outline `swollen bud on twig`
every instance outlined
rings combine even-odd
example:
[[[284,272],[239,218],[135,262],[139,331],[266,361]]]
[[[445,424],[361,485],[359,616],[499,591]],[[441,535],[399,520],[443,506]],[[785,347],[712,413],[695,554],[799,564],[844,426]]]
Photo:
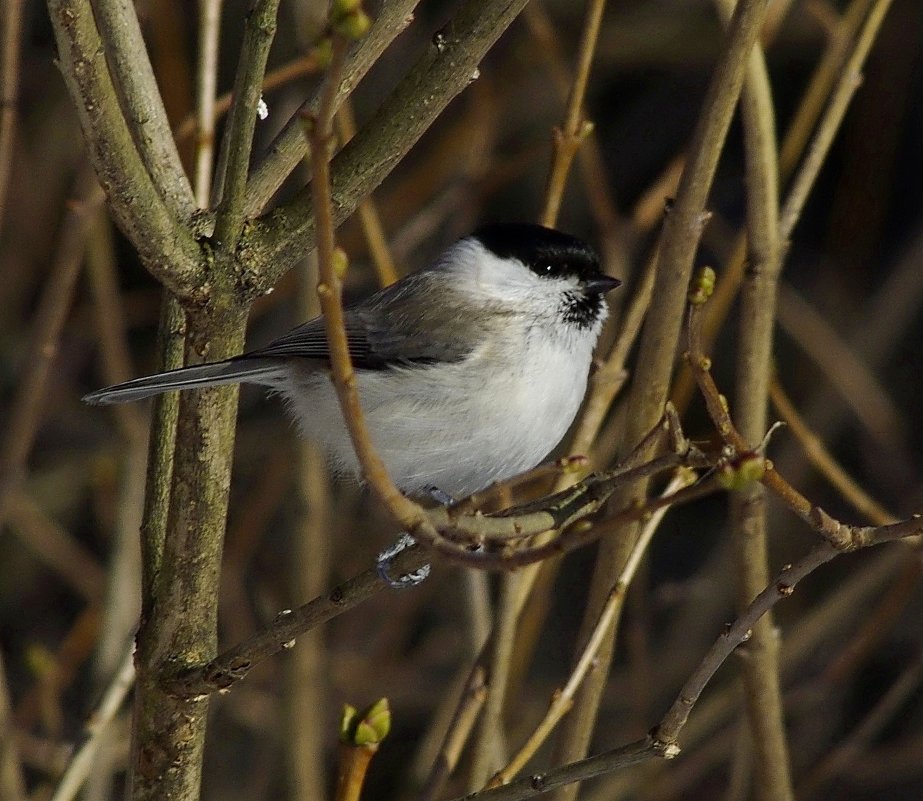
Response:
[[[727,463],[718,468],[716,475],[716,481],[723,488],[729,490],[739,490],[743,489],[752,483],[761,479],[765,472],[765,461],[763,457],[756,454],[749,454],[732,463]]]
[[[347,39],[355,40],[365,35],[371,26],[372,21],[361,5],[361,0],[334,0],[330,13],[330,24],[333,31]]]
[[[346,252],[343,248],[336,246],[333,251],[333,269],[338,278],[342,280],[345,276],[349,265],[349,258]]]
[[[390,711],[387,699],[383,698],[371,706],[361,712],[349,705],[345,705],[340,727],[339,763],[335,801],[359,801],[368,767],[381,742],[387,735],[390,729]]]
[[[334,31],[347,39],[356,40],[364,36],[368,31],[372,23],[372,19],[362,10],[360,9],[355,12],[348,14],[333,22],[333,27]]]
[[[716,273],[711,267],[705,266],[698,270],[691,284],[688,295],[688,300],[691,305],[698,306],[702,305],[708,301],[714,291],[716,280]]]
[[[390,710],[387,698],[383,698],[361,712],[348,704],[344,705],[344,710],[340,726],[340,741],[346,744],[368,747],[380,744],[389,733],[391,722]]]

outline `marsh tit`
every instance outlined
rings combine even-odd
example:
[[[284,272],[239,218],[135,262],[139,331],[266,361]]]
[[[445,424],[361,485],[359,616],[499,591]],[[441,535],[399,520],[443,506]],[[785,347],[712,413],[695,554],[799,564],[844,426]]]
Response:
[[[462,497],[535,466],[558,444],[570,426],[584,397],[593,351],[608,311],[603,295],[621,284],[601,271],[598,256],[586,243],[564,233],[532,224],[488,224],[452,245],[434,262],[346,310],[346,328],[361,404],[374,444],[398,487],[407,493]],[[262,348],[230,359],[164,372],[92,392],[83,399],[92,405],[132,401],[172,390],[196,389],[240,382],[261,384],[282,395],[303,433],[323,446],[338,473],[360,472],[329,373],[329,351],[322,318],[315,318]]]

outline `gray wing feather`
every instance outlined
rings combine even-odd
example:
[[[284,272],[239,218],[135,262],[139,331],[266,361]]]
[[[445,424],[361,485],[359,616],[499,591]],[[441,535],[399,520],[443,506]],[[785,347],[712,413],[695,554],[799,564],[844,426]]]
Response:
[[[260,383],[271,385],[284,377],[284,372],[279,364],[264,360],[252,360],[238,358],[230,360],[186,367],[136,379],[92,392],[83,397],[84,402],[95,405],[103,405],[135,401],[173,390],[204,388],[243,382]]]
[[[430,363],[462,360],[474,348],[481,334],[472,323],[470,312],[463,310],[452,292],[437,291],[446,285],[445,276],[436,277],[428,270],[409,276],[377,293],[362,303],[345,310],[345,320],[349,352],[355,366],[362,369],[381,369],[394,364]],[[245,354],[242,358],[296,357],[329,361],[330,356],[323,319],[318,317],[296,328],[263,348]],[[420,296],[431,298],[427,304],[420,304]]]
[[[350,354],[356,367],[362,369],[382,369],[395,364],[411,365],[458,361],[466,357],[483,338],[484,320],[472,319],[470,304],[461,303],[443,274],[425,270],[405,278],[345,312],[346,331]],[[329,362],[330,354],[323,319],[318,317],[298,327],[264,347],[225,361],[198,365],[137,379],[90,393],[83,399],[90,404],[106,404],[133,401],[171,390],[211,387],[244,381],[272,386],[286,378],[286,360],[295,358]],[[429,299],[421,304],[420,297]]]

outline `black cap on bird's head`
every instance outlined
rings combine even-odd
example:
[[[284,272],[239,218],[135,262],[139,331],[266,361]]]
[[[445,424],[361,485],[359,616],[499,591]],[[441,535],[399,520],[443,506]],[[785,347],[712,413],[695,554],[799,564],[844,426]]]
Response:
[[[577,278],[587,291],[602,294],[619,286],[622,282],[601,272],[599,256],[593,248],[582,240],[557,230],[531,223],[497,223],[483,226],[474,231],[472,236],[499,258],[515,258],[537,275],[550,278],[571,277]]]

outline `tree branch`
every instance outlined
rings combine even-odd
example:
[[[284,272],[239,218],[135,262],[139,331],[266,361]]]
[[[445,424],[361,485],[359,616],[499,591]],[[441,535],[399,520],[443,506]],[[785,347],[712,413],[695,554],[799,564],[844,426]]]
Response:
[[[215,200],[220,200],[217,210],[214,238],[217,249],[226,257],[235,251],[245,220],[245,191],[261,89],[269,53],[276,31],[279,0],[259,0],[248,14],[233,92],[233,98],[217,167]]]
[[[316,97],[304,104],[290,119],[272,143],[267,154],[254,169],[246,187],[245,215],[249,218],[257,216],[285,180],[309,152],[303,131],[302,114],[316,112],[318,99]],[[383,3],[378,16],[366,36],[350,46],[336,91],[335,108],[339,107],[385,50],[413,19],[413,13],[420,0],[390,0]]]
[[[466,0],[450,23],[434,36],[433,42],[376,113],[331,163],[331,176],[334,224],[339,224],[354,211],[360,200],[380,184],[454,97],[475,79],[479,62],[524,6],[527,0]],[[305,188],[287,205],[275,211],[254,225],[253,234],[247,238],[245,248],[256,291],[264,291],[272,286],[314,242],[314,230],[310,188]]]
[[[675,203],[667,215],[660,240],[653,296],[658,302],[651,307],[645,322],[632,389],[629,399],[624,440],[626,449],[633,449],[663,410],[674,365],[688,283],[704,223],[706,201],[740,91],[750,52],[758,37],[767,4],[766,0],[739,0],[729,28],[727,42],[711,80],[689,148],[689,159],[682,175]],[[583,756],[588,748],[613,652],[615,633],[614,628],[599,650],[600,668],[586,680],[562,729],[556,756],[558,762],[570,762]],[[578,649],[586,643],[610,589],[619,576],[639,534],[636,524],[602,542],[578,641]],[[618,497],[619,506],[626,506],[645,497],[647,482],[639,482]],[[560,795],[561,800],[572,799],[575,791],[569,790]]]
[[[106,56],[111,65],[110,73],[118,95],[124,118],[130,130],[137,150],[155,187],[175,217],[184,222],[196,210],[191,187],[181,161],[157,84],[139,23],[134,3],[129,0],[92,0],[93,10]]]
[[[185,302],[201,301],[200,259],[201,251],[193,235],[177,218],[165,202],[140,156],[129,128],[122,114],[93,16],[88,4],[79,0],[47,0],[58,48],[61,70],[75,105],[94,168],[105,191],[116,222],[137,250],[146,267],[157,279]]]
[[[779,233],[778,160],[772,93],[762,49],[757,45],[750,54],[741,101],[744,131],[747,238],[749,245],[749,268],[745,276],[741,303],[735,408],[742,434],[749,441],[759,442],[766,427],[778,277],[781,271],[782,251]],[[750,658],[740,662],[754,766],[754,788],[756,797],[765,801],[790,801],[794,799],[785,727],[779,671],[779,639],[770,611],[753,628],[749,648]],[[769,581],[767,518],[765,488],[756,481],[731,495],[730,516],[734,534],[733,547],[738,611],[742,611]],[[726,25],[733,11],[735,0],[718,0],[718,12]]]

